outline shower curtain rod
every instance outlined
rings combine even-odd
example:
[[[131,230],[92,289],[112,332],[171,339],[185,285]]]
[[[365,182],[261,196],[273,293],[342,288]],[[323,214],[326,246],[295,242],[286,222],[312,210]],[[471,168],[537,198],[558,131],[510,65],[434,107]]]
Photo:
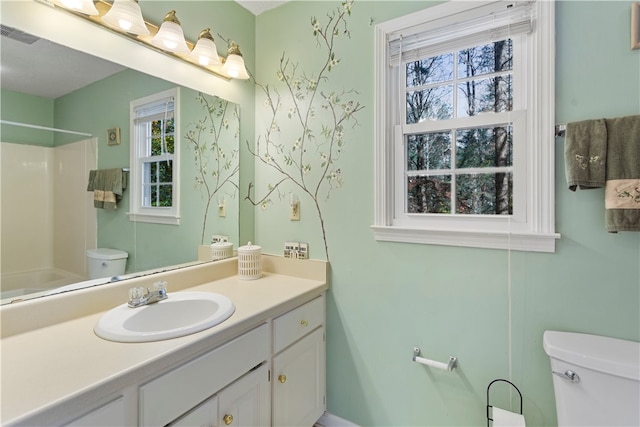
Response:
[[[92,134],[62,129],[47,127],[36,125],[18,122],[4,120],[0,120],[0,124],[4,124],[17,126],[31,128],[35,129],[52,131],[71,134],[79,135],[83,136],[92,137]]]

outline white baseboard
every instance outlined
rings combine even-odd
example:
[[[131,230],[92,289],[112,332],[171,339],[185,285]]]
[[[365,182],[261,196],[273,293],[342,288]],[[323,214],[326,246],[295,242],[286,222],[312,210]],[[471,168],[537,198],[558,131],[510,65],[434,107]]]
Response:
[[[349,421],[334,415],[327,412],[325,412],[316,423],[315,426],[320,427],[359,427],[358,425]]]

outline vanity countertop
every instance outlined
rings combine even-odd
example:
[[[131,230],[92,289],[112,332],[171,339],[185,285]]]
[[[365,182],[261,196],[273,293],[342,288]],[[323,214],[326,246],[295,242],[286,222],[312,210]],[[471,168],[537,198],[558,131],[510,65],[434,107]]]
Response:
[[[235,274],[181,289],[181,290],[215,292],[227,296],[235,304],[235,312],[227,321],[204,331],[175,339],[144,343],[123,343],[107,341],[95,335],[93,327],[107,309],[100,308],[95,312],[3,337],[1,343],[1,424],[13,423],[66,401],[88,399],[122,389],[158,371],[172,367],[205,351],[230,340],[274,317],[289,310],[327,290],[326,263],[322,261],[311,261],[310,268],[302,269],[305,261],[293,263],[268,256],[263,277],[256,280],[240,280]],[[119,293],[126,295],[125,290],[134,285],[130,283],[113,285],[122,288]],[[172,291],[172,282],[180,275],[169,279],[169,296]],[[95,299],[100,297],[101,289],[93,289]],[[44,312],[32,311],[31,316],[41,316]],[[52,304],[65,298],[60,296],[51,300]],[[233,266],[237,260],[232,260],[226,264]],[[88,291],[84,298],[91,298]]]

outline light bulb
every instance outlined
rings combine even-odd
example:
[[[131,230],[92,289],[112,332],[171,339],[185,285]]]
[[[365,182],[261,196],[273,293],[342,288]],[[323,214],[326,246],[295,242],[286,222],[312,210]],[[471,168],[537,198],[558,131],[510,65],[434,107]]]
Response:
[[[162,24],[154,37],[151,41],[152,44],[164,50],[167,50],[176,53],[182,53],[186,54],[190,52],[189,48],[186,43],[180,23],[175,14],[175,10],[171,10],[165,17]]]
[[[209,28],[208,28],[200,32],[197,43],[189,56],[191,60],[198,63],[203,66],[219,66],[220,62],[215,43]]]
[[[140,7],[136,1],[132,0],[114,0],[110,10],[102,17],[104,23],[113,28],[137,35],[148,35],[149,31],[143,18]]]
[[[122,19],[118,20],[119,27],[126,31],[128,31],[132,28],[132,24],[131,21],[130,21]]]
[[[228,51],[228,55],[221,70],[224,73],[230,77],[234,78],[243,79],[249,79],[250,77],[247,73],[242,55],[237,44],[231,41]]]

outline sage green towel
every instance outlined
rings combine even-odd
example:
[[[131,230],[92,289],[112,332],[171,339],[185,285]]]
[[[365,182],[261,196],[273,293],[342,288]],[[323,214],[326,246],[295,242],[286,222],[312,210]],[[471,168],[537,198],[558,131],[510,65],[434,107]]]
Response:
[[[96,170],[90,170],[87,191],[93,191],[94,195],[94,207],[112,210],[117,210],[117,204],[121,199],[128,182],[128,173],[119,168],[112,169]]]
[[[570,190],[574,192],[577,188],[584,189],[600,188],[605,187],[607,154],[607,130],[604,118],[571,123],[567,123],[565,138],[565,167],[568,186]]]
[[[608,138],[605,198],[605,225],[608,232],[627,231],[640,231],[640,115],[610,119],[606,119],[606,123]]]
[[[87,191],[93,191],[94,195],[94,208],[104,208],[104,194],[104,174],[100,173],[96,170],[91,170],[89,174],[89,180],[87,188]]]

